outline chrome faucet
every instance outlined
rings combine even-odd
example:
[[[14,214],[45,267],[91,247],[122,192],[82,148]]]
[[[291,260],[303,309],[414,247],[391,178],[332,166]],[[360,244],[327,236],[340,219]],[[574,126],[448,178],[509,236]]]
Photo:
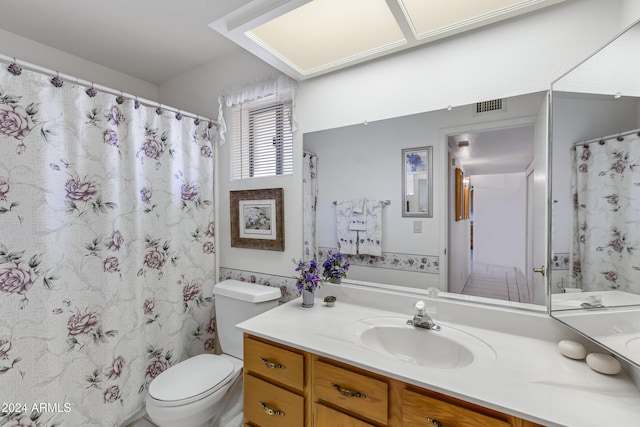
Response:
[[[425,302],[420,300],[415,305],[416,314],[414,316],[412,320],[407,320],[406,324],[435,331],[440,331],[441,327],[435,323],[431,317],[426,313],[426,306]]]

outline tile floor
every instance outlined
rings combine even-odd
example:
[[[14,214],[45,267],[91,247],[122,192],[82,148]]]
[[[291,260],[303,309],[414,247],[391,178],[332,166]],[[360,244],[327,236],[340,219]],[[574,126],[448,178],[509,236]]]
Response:
[[[524,276],[520,269],[514,267],[493,265],[474,262],[472,265],[471,273],[461,293],[465,295],[470,295],[498,299],[509,301],[526,302],[531,302],[530,292]]]
[[[144,415],[132,422],[122,427],[158,427],[153,423],[151,422],[149,418],[148,419],[146,415]]]

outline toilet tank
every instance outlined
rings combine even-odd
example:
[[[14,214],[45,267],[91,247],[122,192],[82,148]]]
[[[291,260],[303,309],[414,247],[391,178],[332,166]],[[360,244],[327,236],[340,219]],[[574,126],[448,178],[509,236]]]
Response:
[[[214,286],[213,291],[215,298],[215,306],[217,330],[221,348],[223,352],[239,359],[243,359],[243,332],[236,325],[257,315],[277,306],[278,300],[281,296],[281,290],[277,288],[234,280],[225,280]]]

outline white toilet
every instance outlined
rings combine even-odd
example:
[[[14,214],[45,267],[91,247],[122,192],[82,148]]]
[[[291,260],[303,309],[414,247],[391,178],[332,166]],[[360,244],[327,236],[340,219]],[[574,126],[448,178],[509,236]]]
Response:
[[[221,355],[201,354],[185,360],[171,367],[159,375],[150,383],[146,403],[146,412],[154,423],[161,427],[234,427],[242,425],[243,385],[242,381],[243,353],[243,332],[234,325],[277,306],[281,293],[281,289],[233,280],[225,280],[214,286],[215,306],[219,341],[223,352]]]

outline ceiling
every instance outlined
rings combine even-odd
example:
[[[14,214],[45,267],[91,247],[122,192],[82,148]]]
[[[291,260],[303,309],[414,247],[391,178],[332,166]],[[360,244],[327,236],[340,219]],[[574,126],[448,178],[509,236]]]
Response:
[[[4,0],[0,7],[0,28],[7,31],[154,84],[159,84],[213,60],[246,49],[292,77],[303,79],[418,45],[428,41],[556,3],[563,0],[385,0],[252,0],[54,0]],[[312,13],[310,23],[295,32],[285,31],[280,38],[288,43],[305,40],[292,48],[313,54],[305,59],[311,63],[302,67],[301,72],[282,60],[282,55],[265,46],[271,37],[256,30],[252,41],[245,33],[299,6],[320,4],[332,3],[341,9],[322,16],[316,11]],[[321,48],[302,37],[302,30],[314,23],[324,36],[337,33],[337,17],[349,17],[341,23],[341,33],[331,39],[334,45],[326,47],[326,39],[320,39],[327,54],[338,52],[340,46],[351,40],[365,41],[365,53],[346,52],[336,57],[330,55],[319,64],[315,56],[320,57]],[[386,9],[386,15],[394,20],[390,38],[380,40],[384,48],[370,46],[375,37],[368,31],[380,32],[380,21],[371,21],[367,13],[374,1]],[[425,19],[425,6],[430,7],[429,19]],[[433,9],[442,13],[438,19],[434,19]],[[11,57],[13,52],[0,52]],[[349,4],[361,6],[348,9]],[[257,44],[256,37],[265,39]],[[367,1],[366,9],[361,5]],[[274,49],[285,49],[280,45]]]
[[[154,84],[159,84],[219,57],[241,50],[236,44],[212,30],[207,24],[245,4],[250,0],[75,0],[3,0],[0,6],[0,28],[7,31]],[[0,52],[12,57],[12,52]]]
[[[534,125],[513,127],[449,136],[448,141],[451,152],[459,158],[464,167],[465,175],[481,175],[488,174],[525,172],[534,158]],[[460,141],[469,141],[468,147],[459,147]]]

